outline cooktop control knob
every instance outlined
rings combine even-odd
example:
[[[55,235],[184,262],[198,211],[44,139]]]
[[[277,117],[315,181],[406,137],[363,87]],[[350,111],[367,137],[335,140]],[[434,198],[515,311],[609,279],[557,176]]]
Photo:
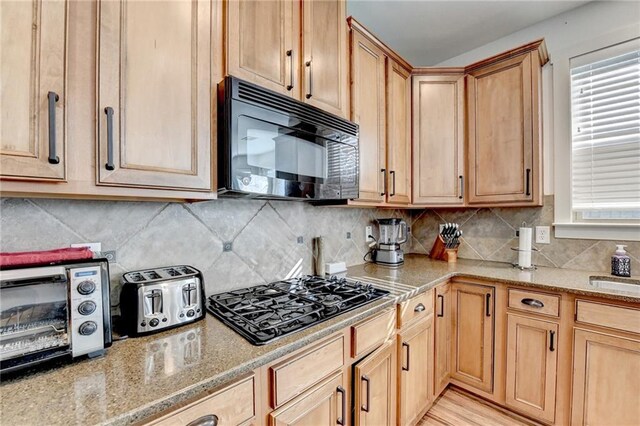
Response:
[[[78,284],[77,291],[82,295],[88,295],[94,292],[96,288],[96,285],[94,281],[89,280],[85,280]]]
[[[79,304],[77,310],[78,308],[78,312],[82,315],[89,315],[93,313],[96,309],[97,307],[95,302],[91,301],[84,301]]]
[[[97,331],[98,326],[96,322],[92,321],[86,321],[79,326],[79,334],[82,335],[87,336],[92,334]]]
[[[190,318],[194,316],[195,315],[195,311],[192,309],[191,309],[187,311],[186,315]]]
[[[160,321],[156,318],[154,318],[150,320],[149,323],[150,326],[155,327],[159,324]]]

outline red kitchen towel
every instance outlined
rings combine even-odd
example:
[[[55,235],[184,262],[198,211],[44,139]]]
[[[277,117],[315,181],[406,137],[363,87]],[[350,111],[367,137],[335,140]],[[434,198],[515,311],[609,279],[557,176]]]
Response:
[[[84,246],[79,248],[66,248],[43,251],[22,252],[4,253],[0,253],[0,267],[23,265],[28,265],[47,264],[55,262],[85,259],[89,259],[93,257],[93,252]]]

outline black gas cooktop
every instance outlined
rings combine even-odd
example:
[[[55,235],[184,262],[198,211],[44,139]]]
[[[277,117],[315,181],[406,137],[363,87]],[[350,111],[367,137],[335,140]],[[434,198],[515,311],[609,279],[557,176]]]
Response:
[[[356,281],[336,278],[326,279],[315,276],[305,276],[209,296],[207,303],[207,310],[255,345],[263,345],[283,336],[299,331],[388,295],[388,291],[377,289],[370,285]]]

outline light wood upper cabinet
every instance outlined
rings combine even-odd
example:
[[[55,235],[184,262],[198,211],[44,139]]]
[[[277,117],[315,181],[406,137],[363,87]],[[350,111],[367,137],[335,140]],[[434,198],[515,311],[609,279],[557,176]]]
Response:
[[[166,3],[130,1],[116,2],[102,1],[99,8],[98,115],[98,183],[107,185],[159,187],[177,189],[210,190],[212,186],[211,140],[212,96],[215,87],[212,81],[212,2],[181,0]]]
[[[387,165],[388,170],[387,181],[387,202],[397,204],[409,204],[411,199],[411,73],[390,58],[387,68]]]
[[[341,372],[318,384],[294,400],[290,402],[273,412],[269,414],[269,426],[333,426],[337,424],[345,424],[345,420],[347,415],[346,402],[347,397],[343,382],[343,376]]]
[[[506,405],[533,417],[553,423],[555,418],[556,386],[558,351],[558,323],[509,314],[508,319],[506,389]]]
[[[442,393],[449,383],[451,368],[451,340],[452,328],[451,305],[451,285],[449,283],[439,286],[435,289],[434,324],[434,395],[436,397]]]
[[[356,426],[373,426],[396,425],[396,395],[397,391],[396,372],[397,367],[396,360],[396,350],[395,341],[391,340],[375,351],[362,361],[355,365],[354,372],[354,418]]]
[[[227,9],[227,25],[226,38],[227,42],[226,73],[283,94],[299,98],[301,92],[299,75],[300,49],[300,13],[299,2],[291,0],[242,1],[234,0],[225,2]]]
[[[345,118],[349,117],[348,48],[348,31],[346,19],[346,0],[324,0],[322,1],[302,1],[302,12],[303,70],[302,75],[303,101],[329,112]]]
[[[464,153],[465,134],[464,129],[465,110],[464,97],[464,78],[461,73],[450,75],[423,75],[413,76],[413,205],[464,205],[465,158]]]
[[[507,59],[473,69],[467,73],[468,132],[469,204],[488,204],[541,205],[542,198],[540,112],[540,55],[536,50],[514,56]]]
[[[467,283],[455,282],[452,285],[452,298],[453,334],[452,351],[453,359],[451,377],[460,382],[489,393],[493,392],[493,376],[494,308],[494,295],[495,289],[492,287]]]
[[[407,330],[398,333],[398,408],[398,425],[412,425],[417,423],[425,410],[432,400],[433,390],[433,342],[432,338],[433,326],[433,320],[432,316],[419,322]]]
[[[51,1],[4,1],[0,3],[0,71],[1,79],[0,102],[0,176],[4,178],[60,181],[66,179],[66,157],[65,134],[67,101],[65,88],[67,25],[67,2],[63,0]]]
[[[386,165],[386,88],[385,84],[386,58],[384,52],[356,29],[352,29],[351,51],[352,105],[352,120],[359,125],[359,186],[360,190],[359,197],[360,201],[380,203],[385,201],[387,172]]]
[[[640,393],[640,341],[626,338],[579,329],[575,329],[574,346],[574,354],[572,417],[572,425],[636,425],[640,416],[640,405],[637,400]]]

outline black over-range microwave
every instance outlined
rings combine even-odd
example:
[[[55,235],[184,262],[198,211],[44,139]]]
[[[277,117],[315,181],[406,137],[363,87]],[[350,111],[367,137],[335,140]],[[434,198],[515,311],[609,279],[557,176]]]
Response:
[[[245,196],[259,198],[281,198],[317,201],[347,200],[358,197],[359,154],[358,149],[358,126],[354,123],[286,96],[230,76],[225,78],[218,86],[218,187],[220,196]]]

